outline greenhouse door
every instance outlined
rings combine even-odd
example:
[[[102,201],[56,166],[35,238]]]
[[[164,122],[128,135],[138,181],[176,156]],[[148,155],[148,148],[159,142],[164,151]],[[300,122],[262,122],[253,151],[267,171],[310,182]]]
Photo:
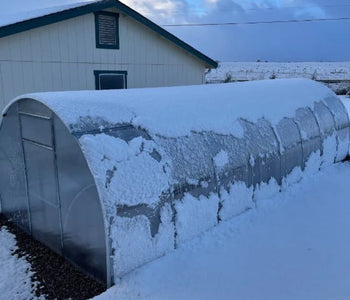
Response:
[[[62,238],[61,221],[56,162],[53,131],[53,123],[51,118],[20,112],[20,120],[24,155],[26,171],[30,216],[31,231],[33,236],[38,240],[46,244],[56,252],[62,255]]]

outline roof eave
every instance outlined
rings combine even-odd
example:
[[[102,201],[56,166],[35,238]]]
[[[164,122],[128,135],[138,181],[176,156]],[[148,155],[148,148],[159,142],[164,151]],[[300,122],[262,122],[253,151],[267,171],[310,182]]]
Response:
[[[105,0],[94,3],[90,3],[82,6],[68,9],[54,13],[49,14],[44,16],[34,18],[20,22],[1,27],[0,28],[0,38],[12,35],[18,33],[33,29],[65,20],[83,15],[108,8],[113,7],[116,2],[113,0]]]
[[[122,12],[130,16],[147,27],[159,34],[168,40],[174,43],[181,48],[185,50],[196,57],[205,62],[207,68],[217,68],[218,63],[204,54],[194,48],[188,44],[150,20],[126,5],[118,1],[115,1],[115,7]]]

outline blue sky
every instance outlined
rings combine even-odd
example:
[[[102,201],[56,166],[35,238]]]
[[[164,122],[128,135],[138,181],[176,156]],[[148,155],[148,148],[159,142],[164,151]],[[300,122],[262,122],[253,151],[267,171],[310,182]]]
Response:
[[[222,61],[254,61],[258,60],[279,61],[350,61],[350,40],[349,36],[350,28],[350,20],[344,21],[311,22],[303,23],[269,24],[222,26],[176,27],[164,27],[215,59]],[[289,20],[350,17],[350,1],[345,0],[203,0],[123,0],[123,2],[143,13],[148,17],[160,24],[208,23]]]
[[[164,27],[217,61],[254,61],[258,60],[279,61],[350,61],[350,20],[346,21],[311,22],[303,23],[269,24],[222,26],[176,27]],[[120,0],[159,24],[212,23],[287,20],[350,17],[350,0],[345,0]],[[1,0],[5,2],[1,5],[0,18],[2,14],[18,14],[22,10],[40,9],[48,6],[79,2],[84,0]]]

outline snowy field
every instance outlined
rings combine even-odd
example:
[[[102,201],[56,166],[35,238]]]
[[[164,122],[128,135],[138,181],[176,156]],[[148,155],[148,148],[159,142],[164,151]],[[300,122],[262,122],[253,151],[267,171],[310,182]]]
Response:
[[[179,299],[247,299],[251,300],[270,299],[316,299],[320,300],[324,299],[341,300],[350,299],[350,203],[348,194],[349,188],[348,181],[350,177],[350,163],[340,163],[329,167],[312,176],[305,176],[302,181],[287,188],[273,198],[260,201],[254,209],[220,225],[164,257],[146,265],[128,275],[116,285],[103,294],[94,298],[96,300],[134,299],[174,300]],[[3,229],[0,233],[0,291],[1,299],[29,299],[32,295],[30,291],[30,274],[29,265],[22,259],[11,256],[10,252],[16,247],[12,236]]]
[[[300,78],[300,77],[323,81],[327,81],[327,86],[337,93],[342,94],[350,90],[350,62],[312,62],[290,63],[260,62],[220,62],[218,68],[210,71],[206,76],[206,83],[216,83],[233,81],[259,80],[277,78]],[[328,82],[328,81],[336,81],[340,80],[345,82],[339,83]]]
[[[293,63],[257,62],[220,62],[218,68],[212,70],[207,74],[206,79],[209,83],[221,82],[230,77],[232,81],[237,80],[256,80],[269,79],[273,74],[278,78],[291,78],[302,77],[311,78],[319,80],[350,80],[350,62],[307,62]]]

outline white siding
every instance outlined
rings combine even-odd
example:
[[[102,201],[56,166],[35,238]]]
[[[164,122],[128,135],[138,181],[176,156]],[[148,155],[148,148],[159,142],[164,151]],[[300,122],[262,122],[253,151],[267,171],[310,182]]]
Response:
[[[96,49],[94,14],[88,14],[83,16],[42,27],[6,37],[0,39],[0,106],[2,107],[13,98],[24,93],[46,91],[77,90],[95,89],[94,70],[123,70],[128,71],[128,88],[154,87],[165,86],[203,84],[205,67],[204,63],[154,32],[125,15],[119,14],[120,50]]]

